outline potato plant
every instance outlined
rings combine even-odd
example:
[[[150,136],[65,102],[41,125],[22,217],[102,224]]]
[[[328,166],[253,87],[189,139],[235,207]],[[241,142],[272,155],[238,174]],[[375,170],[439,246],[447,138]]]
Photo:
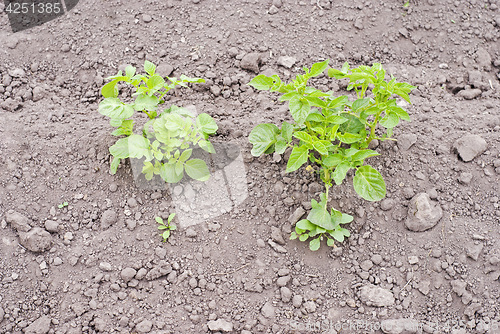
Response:
[[[311,203],[312,208],[306,219],[298,221],[290,238],[305,241],[310,238],[309,245],[311,250],[318,250],[322,240],[326,238],[328,246],[332,246],[350,236],[349,231],[341,226],[352,221],[353,217],[333,209],[329,211],[327,206],[329,191],[332,185],[341,185],[350,170],[354,170],[353,185],[357,194],[368,201],[378,201],[386,196],[386,186],[383,177],[376,169],[365,163],[366,159],[380,154],[368,148],[371,141],[376,139],[381,141],[391,139],[393,129],[401,120],[410,121],[408,113],[396,103],[395,94],[410,103],[409,94],[414,87],[406,83],[398,82],[393,76],[390,81],[385,81],[386,73],[381,64],[376,63],[371,66],[361,66],[351,69],[347,61],[340,70],[329,68],[328,75],[333,78],[350,80],[346,90],[355,90],[357,99],[350,101],[347,95],[335,96],[333,92],[324,92],[308,85],[308,80],[322,74],[328,67],[329,60],[314,64],[309,68],[303,67],[305,74],[297,75],[290,83],[285,83],[276,75],[271,76],[259,75],[251,80],[249,84],[256,89],[281,93],[280,102],[287,101],[293,122],[283,122],[280,127],[273,124],[259,124],[250,132],[249,141],[254,145],[251,152],[254,157],[275,152],[282,154],[290,146],[292,150],[286,168],[286,172],[294,172],[309,161],[308,169],[316,172],[324,183],[326,191],[321,194],[319,203],[313,199]],[[381,136],[377,134],[378,127],[385,130]]]
[[[184,172],[193,179],[204,181],[208,180],[210,173],[204,160],[192,158],[193,148],[197,146],[210,153],[215,153],[214,147],[207,138],[216,132],[218,128],[214,120],[207,114],[203,113],[196,116],[189,111],[174,105],[164,107],[166,93],[177,86],[187,87],[188,83],[202,83],[205,79],[195,78],[190,78],[181,74],[180,79],[168,77],[164,78],[156,73],[156,65],[146,60],[143,68],[147,75],[136,74],[136,68],[132,66],[126,67],[124,75],[120,70],[117,75],[107,78],[110,82],[103,86],[101,90],[104,99],[99,105],[99,113],[111,118],[110,125],[116,128],[111,134],[115,136],[122,136],[108,149],[113,157],[111,164],[111,173],[115,174],[121,160],[128,158],[144,159],[143,171],[147,180],[151,180],[154,175],[158,175],[165,181],[169,183],[177,183],[183,178]],[[119,82],[133,87],[132,103],[123,102],[119,97]],[[143,126],[140,134],[134,133],[135,119],[136,112],[145,113],[149,119]]]

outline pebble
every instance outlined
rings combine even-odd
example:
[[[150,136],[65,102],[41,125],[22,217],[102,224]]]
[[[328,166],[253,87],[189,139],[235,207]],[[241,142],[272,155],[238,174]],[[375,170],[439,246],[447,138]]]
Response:
[[[127,203],[130,208],[133,208],[137,207],[138,204],[136,199],[134,198],[129,198],[127,201]]]
[[[114,193],[115,192],[116,192],[118,187],[116,183],[111,183],[109,186],[109,191]]]
[[[301,206],[297,208],[289,218],[289,222],[291,225],[295,225],[304,215],[306,213],[305,209]]]
[[[5,315],[5,313],[2,307],[0,307],[0,324],[3,320]]]
[[[479,89],[464,89],[466,90],[462,90],[457,93],[457,96],[463,97],[464,99],[469,100],[475,99],[477,97],[481,95],[482,91]]]
[[[461,183],[467,185],[471,182],[473,178],[473,174],[468,172],[463,172],[461,173],[460,174],[458,180]]]
[[[361,269],[362,269],[367,272],[368,271],[373,267],[373,262],[370,260],[364,260],[360,265]]]
[[[472,243],[466,246],[466,254],[467,256],[475,261],[477,261],[483,249],[484,245],[482,243],[476,244]]]
[[[19,232],[28,232],[31,228],[30,223],[30,219],[23,215],[15,211],[11,210],[10,210],[6,213],[5,218],[7,223],[11,224],[12,228]]]
[[[281,8],[282,4],[282,0],[273,0],[272,2],[272,6],[273,5],[278,8]],[[499,23],[500,21],[500,16],[498,21]]]
[[[109,210],[104,211],[101,217],[101,227],[102,229],[106,229],[117,222],[118,217],[116,211],[111,209],[107,209]]]
[[[282,56],[278,58],[277,63],[279,65],[289,69],[290,68],[297,62],[297,59],[294,57],[286,56]]]
[[[40,86],[36,86],[33,90],[32,93],[33,97],[32,98],[34,102],[36,102],[44,98],[46,94],[45,90],[41,87]]]
[[[286,242],[285,241],[282,234],[280,229],[274,226],[271,226],[271,239],[277,243],[281,245],[285,245]]]
[[[362,287],[359,291],[359,297],[362,302],[368,306],[383,307],[388,306],[392,306],[395,301],[393,293],[389,290],[370,284],[369,284]]]
[[[151,16],[147,14],[143,14],[142,17],[143,22],[148,23],[152,21],[152,17]]]
[[[312,313],[316,312],[317,306],[315,302],[313,301],[308,301],[304,303],[304,307],[305,309],[308,313]]]
[[[291,276],[282,276],[277,279],[277,285],[280,287],[285,287],[291,279]]]
[[[196,230],[190,227],[191,228],[186,229],[186,233],[185,231],[187,237],[192,238],[193,238],[197,237],[197,233]]]
[[[121,271],[121,277],[125,282],[129,282],[130,281],[134,278],[137,273],[137,272],[134,268],[128,267]]]
[[[258,246],[261,248],[267,247],[266,246],[265,242],[264,240],[259,238],[258,240],[257,238],[257,242],[256,240]]]
[[[439,221],[443,215],[443,211],[440,205],[436,202],[431,200],[428,194],[424,193],[419,193],[411,200],[408,207],[408,211],[407,218],[405,222],[405,226],[411,231],[420,232],[425,231],[435,226]]]
[[[409,264],[413,265],[418,263],[419,261],[419,260],[418,256],[409,256],[408,259]]]
[[[292,293],[290,289],[285,286],[284,286],[280,288],[280,293],[282,301],[286,303],[290,302],[290,301],[292,297]]]
[[[375,254],[371,257],[371,260],[375,265],[379,265],[383,260],[382,256],[379,254]]]
[[[248,53],[241,59],[240,63],[240,67],[243,69],[251,71],[255,73],[258,73],[260,69],[259,68],[259,67],[261,61],[261,57],[262,57],[260,53]]]
[[[26,72],[22,69],[20,68],[16,68],[12,70],[9,70],[8,72],[11,77],[17,78],[21,78],[26,76]]]
[[[272,304],[271,302],[266,302],[261,309],[261,311],[262,315],[266,318],[273,318],[275,315],[275,308]]]
[[[44,225],[46,230],[49,232],[56,233],[59,231],[59,223],[56,221],[51,220],[47,220]]]
[[[164,77],[170,76],[174,69],[174,67],[173,66],[167,63],[161,63],[157,66],[156,71],[156,73],[161,76]]]
[[[109,272],[113,270],[112,265],[110,263],[106,262],[101,262],[99,265],[99,267],[101,270]]]
[[[279,11],[277,7],[273,5],[272,4],[268,12],[271,15],[277,14]]]
[[[380,208],[384,211],[388,211],[392,209],[394,207],[395,203],[395,201],[393,199],[389,198],[385,198],[380,204]]]
[[[69,52],[71,50],[71,46],[69,44],[65,44],[61,47],[61,51],[67,53],[65,52]]]
[[[151,331],[153,324],[150,320],[143,320],[136,325],[135,329],[140,333],[148,333]]]
[[[24,333],[27,334],[45,334],[49,332],[51,323],[51,319],[47,316],[43,315],[36,320],[27,327],[25,328]]]
[[[455,150],[463,161],[467,162],[471,161],[478,156],[482,154],[486,150],[488,146],[486,141],[482,137],[478,135],[468,134],[469,135],[462,136],[456,141],[453,146]]]
[[[268,242],[268,243],[274,251],[278,252],[279,253],[287,253],[287,250],[282,246],[273,241],[274,240],[269,239]]]
[[[417,135],[415,134],[403,134],[397,137],[398,141],[397,142],[398,148],[402,151],[408,151],[417,141]]]
[[[397,319],[388,319],[382,320],[380,324],[382,332],[386,334],[405,334],[416,333],[420,331],[420,324],[418,320],[409,318],[401,318]]]
[[[29,250],[33,252],[42,252],[46,251],[50,249],[52,245],[52,237],[50,233],[43,229],[38,227],[36,227],[27,232],[20,232],[19,235],[20,240],[20,244]]]
[[[363,20],[363,18],[362,17],[358,17],[355,21],[354,23],[354,27],[360,30],[364,29]]]
[[[303,299],[301,295],[294,295],[292,299],[292,303],[295,308],[300,308],[302,304]]]
[[[59,257],[55,257],[53,261],[53,265],[56,266],[58,266],[62,264],[63,262],[61,258]]]
[[[210,331],[217,332],[217,331],[222,332],[232,332],[234,327],[233,323],[223,319],[218,319],[216,320],[212,320],[207,323],[208,329],[209,327]]]

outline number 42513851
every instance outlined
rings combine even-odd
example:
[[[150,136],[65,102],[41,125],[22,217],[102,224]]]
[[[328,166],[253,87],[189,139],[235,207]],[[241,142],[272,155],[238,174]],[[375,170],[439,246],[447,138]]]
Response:
[[[6,6],[4,11],[9,14],[58,14],[62,12],[61,3],[57,2],[52,3],[47,3],[10,3]]]

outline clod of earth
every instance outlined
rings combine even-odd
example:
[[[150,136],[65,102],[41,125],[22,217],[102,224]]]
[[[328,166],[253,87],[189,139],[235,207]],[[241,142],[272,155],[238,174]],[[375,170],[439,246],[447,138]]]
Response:
[[[43,229],[38,227],[36,227],[27,232],[20,232],[19,235],[21,245],[25,247],[29,250],[33,252],[42,252],[46,251],[50,249],[52,245],[52,237],[50,233]]]
[[[418,193],[410,202],[408,208],[408,213],[407,218],[405,222],[406,227],[411,231],[420,232],[425,231],[435,226],[439,221],[443,215],[443,211],[440,205],[435,201],[431,200],[428,194],[424,193]]]
[[[395,300],[393,293],[389,290],[370,284],[369,284],[362,287],[359,292],[359,297],[363,303],[369,306],[382,307],[391,306],[394,304]]]
[[[453,146],[455,150],[463,161],[467,162],[471,161],[475,158],[483,153],[488,147],[487,143],[481,136],[469,134],[459,138],[454,144]]]

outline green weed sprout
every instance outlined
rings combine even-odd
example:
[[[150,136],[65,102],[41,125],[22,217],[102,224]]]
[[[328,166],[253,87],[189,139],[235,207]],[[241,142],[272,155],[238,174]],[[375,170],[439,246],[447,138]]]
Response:
[[[172,223],[172,221],[176,214],[175,213],[171,213],[168,217],[166,225],[164,222],[162,218],[160,217],[155,217],[155,221],[159,224],[158,229],[163,231],[163,232],[159,234],[163,237],[163,242],[166,242],[169,237],[170,237],[171,233],[171,231],[173,231],[177,229],[176,225]]]

